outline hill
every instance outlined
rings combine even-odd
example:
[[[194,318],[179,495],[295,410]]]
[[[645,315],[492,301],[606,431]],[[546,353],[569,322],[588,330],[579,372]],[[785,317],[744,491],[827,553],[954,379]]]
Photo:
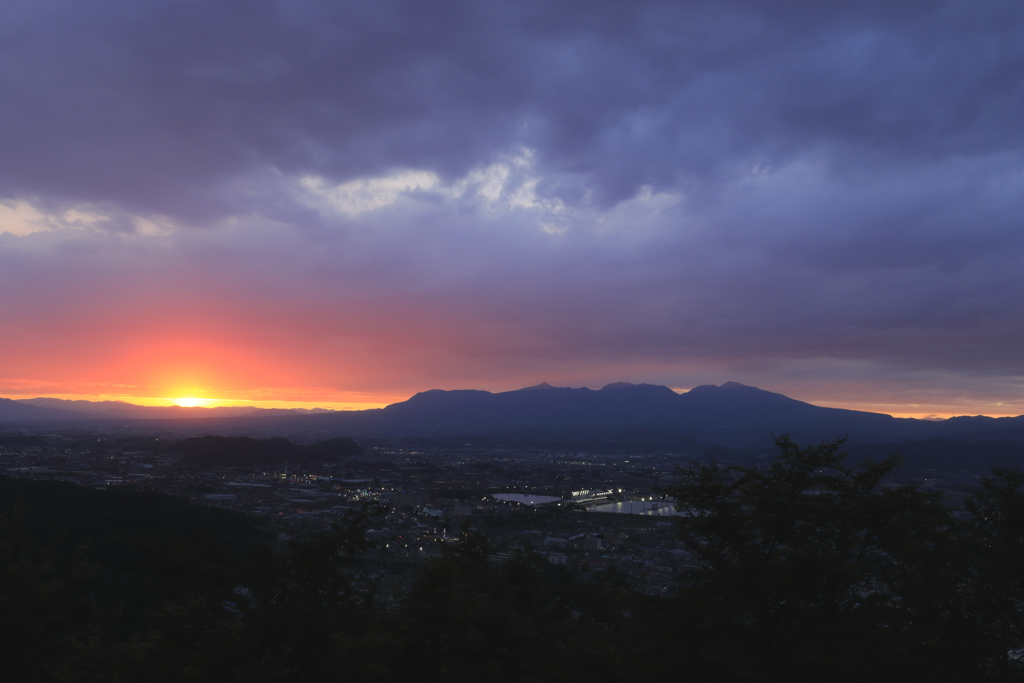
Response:
[[[182,499],[158,493],[114,488],[102,491],[65,482],[10,478],[0,475],[0,548],[12,526],[4,517],[13,515],[24,528],[28,542],[39,543],[47,557],[59,568],[78,559],[90,566],[79,588],[119,615],[118,619],[136,623],[143,617],[146,607],[155,597],[152,593],[154,553],[195,546],[198,536],[223,544],[233,552],[246,552],[270,542],[271,536],[261,528],[258,521],[233,511],[194,505]]]
[[[599,389],[554,387],[544,384],[514,391],[497,393],[475,390],[430,390],[379,410],[285,418],[290,425],[421,436],[509,433],[517,431],[543,431],[555,436],[584,429],[644,429],[663,435],[734,447],[759,447],[771,445],[771,435],[786,432],[805,442],[827,440],[846,434],[856,441],[886,443],[943,437],[994,440],[986,434],[1003,434],[1000,440],[1015,441],[1012,435],[1018,431],[1024,436],[1024,418],[957,417],[942,422],[893,417],[883,414],[818,406],[735,382],[720,385],[701,385],[681,395],[662,385],[614,383]]]
[[[66,420],[89,419],[89,415],[81,412],[69,410],[37,406],[5,398],[0,398],[0,422],[11,422],[53,420]]]
[[[83,419],[122,420],[136,420],[208,418],[219,418],[245,416],[266,417],[325,413],[334,411],[321,408],[265,409],[252,406],[236,406],[186,407],[175,405],[153,406],[139,405],[124,401],[103,401],[73,400],[43,397],[26,399],[5,400],[15,404],[6,411],[0,406],[0,421]]]
[[[44,408],[80,413],[78,419],[177,419],[193,417],[228,417],[245,415],[260,410],[251,406],[210,407],[156,406],[139,405],[124,401],[102,401],[74,400],[40,397],[28,399],[18,399],[16,403]]]

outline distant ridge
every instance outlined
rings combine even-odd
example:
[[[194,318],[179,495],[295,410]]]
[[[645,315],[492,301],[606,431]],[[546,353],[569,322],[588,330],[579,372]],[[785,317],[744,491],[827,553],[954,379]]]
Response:
[[[0,406],[0,421],[31,420],[86,419],[120,420],[125,419],[178,419],[236,417],[245,415],[262,416],[281,416],[333,412],[325,409],[266,409],[248,406],[183,407],[175,405],[167,406],[143,406],[124,401],[102,401],[72,400],[42,397],[27,399],[0,399],[22,406],[30,406],[39,410],[10,409],[10,417]]]
[[[540,384],[518,390],[522,392],[530,391],[545,390],[555,389],[556,388],[546,382]]]
[[[0,397],[0,422],[12,422],[25,421],[50,420],[89,419],[91,415],[76,411],[42,407]]]
[[[939,421],[897,418],[884,414],[817,406],[779,394],[732,381],[719,385],[701,385],[681,394],[661,385],[615,382],[599,389],[558,387],[545,383],[516,390],[496,393],[480,390],[428,390],[381,409],[320,413],[247,408],[243,415],[223,416],[243,426],[257,420],[278,426],[299,429],[318,429],[327,432],[431,436],[466,434],[490,434],[526,430],[553,432],[572,430],[644,429],[726,446],[741,447],[771,444],[771,434],[788,432],[799,441],[822,441],[845,435],[862,442],[888,442],[940,438],[962,441],[987,441],[1024,442],[1024,418],[957,417]],[[114,419],[111,413],[71,411],[0,399],[0,422],[84,419]],[[148,406],[131,416],[135,419],[156,419],[157,415],[177,418],[214,417],[209,408],[167,408],[168,413],[154,413]]]

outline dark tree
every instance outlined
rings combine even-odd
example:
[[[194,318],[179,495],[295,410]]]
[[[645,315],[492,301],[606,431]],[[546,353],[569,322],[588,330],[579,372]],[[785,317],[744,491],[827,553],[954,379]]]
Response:
[[[81,625],[91,622],[93,616],[91,606],[80,594],[80,586],[91,573],[92,567],[84,561],[82,547],[62,558],[54,549],[54,544],[42,545],[31,537],[24,524],[25,506],[18,503],[10,513],[0,512],[0,667],[10,675],[17,675],[17,680],[29,682],[58,681],[66,675],[68,658],[80,649],[76,637],[82,633]],[[52,656],[56,649],[60,656]]]
[[[982,479],[982,489],[965,502],[965,509],[974,517],[967,524],[968,552],[965,559],[969,569],[968,586],[974,608],[974,628],[978,650],[974,655],[991,671],[1012,680],[1024,678],[1007,657],[1008,650],[1024,646],[1024,516],[1024,475],[1020,471],[995,468],[992,477]],[[1018,677],[1010,678],[1015,671]]]
[[[840,451],[844,439],[802,449],[785,435],[775,439],[781,454],[766,468],[694,464],[684,472],[680,483],[666,491],[676,499],[678,531],[685,546],[700,563],[669,610],[675,631],[687,639],[686,656],[706,673],[732,680],[853,680],[931,677],[936,680],[968,680],[982,673],[977,657],[972,619],[973,599],[964,589],[966,549],[958,523],[937,492],[922,491],[912,486],[886,486],[885,478],[899,462],[897,457],[848,468]]]
[[[622,623],[617,593],[598,582],[582,581],[571,571],[530,552],[515,553],[499,565],[489,558],[492,549],[482,535],[466,530],[458,544],[445,552],[444,557],[424,563],[390,630],[396,638],[390,667],[397,680],[447,681],[453,683],[469,683],[475,681],[542,681],[578,678],[609,681],[622,680],[619,647]]]

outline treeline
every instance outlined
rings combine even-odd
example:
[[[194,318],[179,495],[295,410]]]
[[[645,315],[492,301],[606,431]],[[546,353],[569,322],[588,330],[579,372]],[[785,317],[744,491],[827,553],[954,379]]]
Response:
[[[614,572],[591,576],[525,552],[497,566],[485,537],[470,530],[440,558],[423,564],[394,603],[388,601],[359,558],[372,549],[366,534],[380,508],[348,514],[328,534],[291,541],[287,552],[272,552],[251,521],[203,508],[176,527],[146,524],[112,533],[134,553],[116,569],[132,589],[119,594],[94,590],[107,551],[92,553],[78,527],[57,535],[52,522],[38,523],[37,512],[58,505],[69,489],[17,489],[29,483],[5,480],[0,558],[0,661],[26,681],[555,681],[559,680],[826,681],[900,680],[965,681],[1021,680],[1022,671],[1008,652],[1024,643],[1024,491],[1024,474],[999,470],[957,511],[940,494],[885,482],[896,461],[846,467],[837,442],[803,449],[782,437],[779,457],[764,469],[695,464],[668,491],[690,515],[677,518],[682,541],[702,565],[684,576],[676,596],[645,597]],[[164,496],[134,499],[151,517],[181,512]],[[204,530],[203,514],[222,525]]]

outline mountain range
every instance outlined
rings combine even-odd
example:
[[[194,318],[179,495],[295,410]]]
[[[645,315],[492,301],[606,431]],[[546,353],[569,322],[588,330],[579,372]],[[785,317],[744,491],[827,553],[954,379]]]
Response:
[[[170,419],[252,416],[265,417],[333,412],[325,409],[263,409],[252,406],[209,407],[145,406],[122,401],[101,401],[73,400],[39,397],[37,398],[12,400],[0,398],[0,422],[48,420],[77,420]]]
[[[729,446],[759,446],[771,442],[771,434],[787,432],[804,441],[826,440],[845,435],[862,442],[886,442],[944,437],[962,439],[1024,441],[1024,416],[1004,418],[979,416],[932,420],[897,418],[884,414],[817,406],[733,381],[720,385],[703,385],[681,394],[661,385],[614,383],[597,390],[582,388],[559,388],[545,384],[502,393],[469,390],[455,391],[430,390],[376,411],[342,412],[304,418],[308,423],[347,425],[404,434],[474,434],[530,430],[645,429]]]
[[[116,402],[94,403],[53,399],[0,400],[0,423],[49,420],[106,420],[214,417],[239,421],[262,420],[283,428],[310,429],[329,432],[397,434],[417,436],[504,433],[528,430],[551,432],[640,429],[730,446],[760,446],[770,442],[771,434],[786,432],[803,441],[826,440],[845,435],[862,442],[890,442],[939,438],[967,441],[1002,441],[1024,443],[1024,416],[999,418],[981,416],[931,420],[897,418],[884,414],[817,406],[737,382],[700,386],[681,394],[665,386],[620,382],[597,389],[554,387],[546,384],[500,393],[475,390],[429,390],[381,409],[309,413],[282,410],[262,411],[252,408],[155,408]]]

